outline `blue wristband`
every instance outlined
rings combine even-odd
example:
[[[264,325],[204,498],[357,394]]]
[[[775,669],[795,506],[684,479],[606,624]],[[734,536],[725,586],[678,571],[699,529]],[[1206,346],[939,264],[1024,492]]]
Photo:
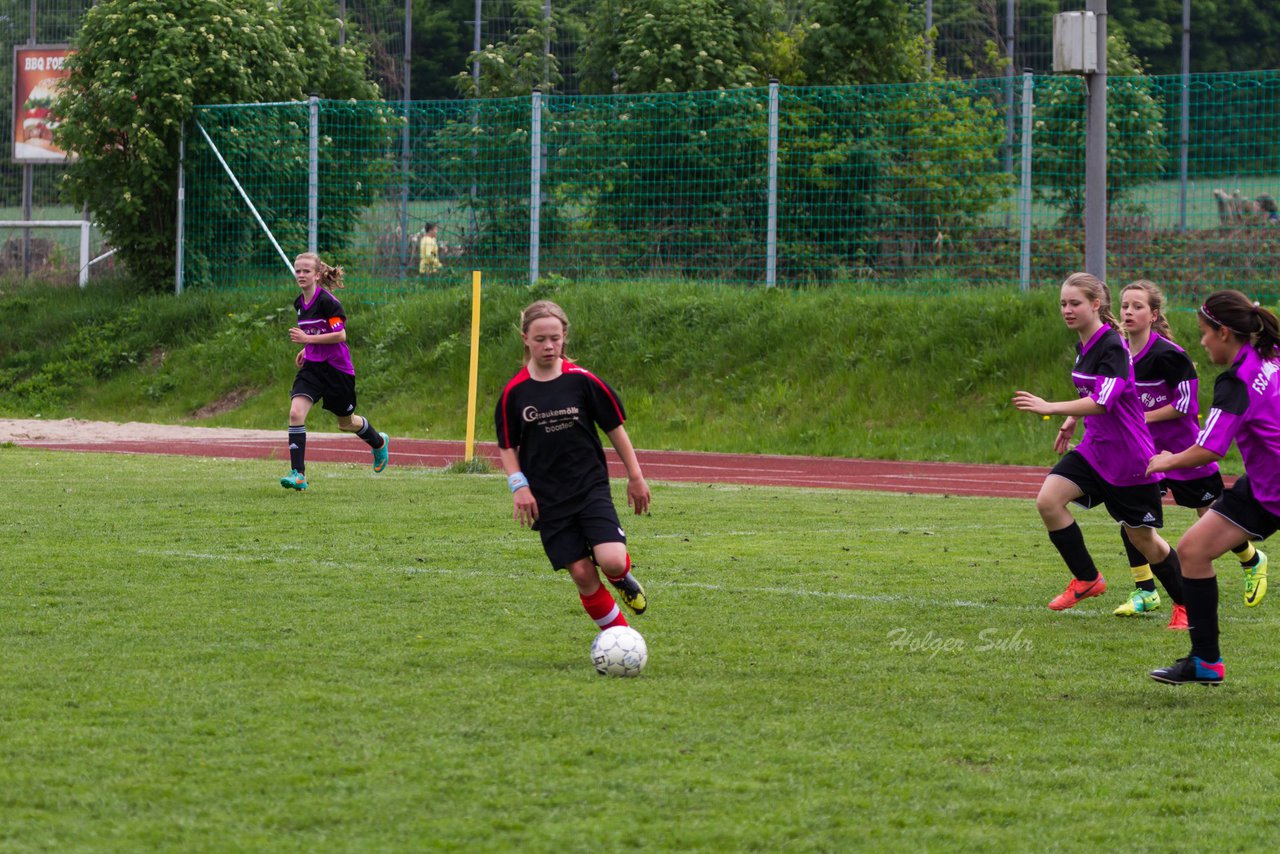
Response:
[[[508,482],[511,492],[514,493],[520,489],[529,486],[529,482],[522,472],[516,472],[508,476]]]

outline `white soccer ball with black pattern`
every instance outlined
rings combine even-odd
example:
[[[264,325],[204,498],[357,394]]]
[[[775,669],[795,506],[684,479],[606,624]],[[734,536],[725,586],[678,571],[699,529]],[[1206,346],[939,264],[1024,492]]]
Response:
[[[591,657],[593,665],[599,674],[608,676],[629,677],[638,676],[646,665],[648,656],[646,642],[639,632],[628,626],[616,626],[601,631],[594,639],[591,646]]]

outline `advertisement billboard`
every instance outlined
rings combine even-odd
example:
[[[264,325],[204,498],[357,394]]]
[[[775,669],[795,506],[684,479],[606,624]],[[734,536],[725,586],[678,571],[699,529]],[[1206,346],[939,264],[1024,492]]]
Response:
[[[56,147],[52,139],[58,120],[53,110],[53,104],[60,82],[68,76],[63,64],[70,51],[67,45],[23,45],[14,47],[14,69],[13,112],[11,131],[13,161],[19,163],[56,163],[66,161],[70,155]]]

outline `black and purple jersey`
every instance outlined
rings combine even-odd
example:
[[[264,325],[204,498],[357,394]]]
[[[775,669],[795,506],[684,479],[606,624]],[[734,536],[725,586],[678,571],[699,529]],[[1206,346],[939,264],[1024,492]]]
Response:
[[[317,287],[309,303],[304,303],[302,293],[294,301],[298,326],[308,335],[318,335],[345,329],[345,313],[339,300],[323,288]],[[353,376],[355,373],[348,346],[345,342],[327,344],[306,344],[304,355],[306,361],[327,363],[340,372]]]
[[[1171,405],[1181,414],[1180,418],[1147,423],[1156,451],[1179,453],[1194,444],[1199,431],[1198,378],[1192,361],[1183,348],[1153,332],[1142,350],[1133,357],[1133,363],[1137,392],[1145,413]],[[1161,477],[1173,480],[1192,480],[1210,476],[1219,471],[1216,462],[1203,466],[1166,472]]]
[[[1280,381],[1276,377],[1280,364],[1272,360],[1264,360],[1251,345],[1245,343],[1231,367],[1216,378],[1212,406],[1195,443],[1221,456],[1225,455],[1234,439],[1239,448],[1254,496],[1269,513],[1280,516]]]
[[[533,380],[527,368],[521,369],[504,388],[495,408],[495,425],[499,448],[517,449],[521,468],[538,503],[540,516],[551,518],[572,513],[591,492],[602,486],[608,490],[607,463],[597,427],[607,433],[625,422],[625,413],[620,399],[606,383],[590,372],[566,360],[562,364],[562,375],[550,381]]]
[[[1078,353],[1072,373],[1072,380],[1081,398],[1087,397],[1105,408],[1104,413],[1084,416],[1085,434],[1077,450],[1103,479],[1112,485],[1126,487],[1158,482],[1159,477],[1146,475],[1146,468],[1155,451],[1135,387],[1134,373],[1127,346],[1118,332],[1109,325],[1104,325],[1085,344],[1077,344]]]

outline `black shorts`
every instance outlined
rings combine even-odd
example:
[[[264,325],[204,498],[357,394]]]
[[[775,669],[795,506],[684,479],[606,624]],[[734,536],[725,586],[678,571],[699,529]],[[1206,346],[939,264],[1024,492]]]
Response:
[[[592,493],[582,504],[576,513],[552,519],[540,518],[537,525],[544,549],[554,569],[563,569],[581,558],[591,556],[593,547],[599,544],[617,542],[625,545],[626,539],[610,494],[607,488]]]
[[[1121,487],[1109,483],[1099,476],[1090,463],[1077,451],[1073,450],[1064,455],[1050,473],[1072,481],[1084,494],[1073,502],[1089,509],[1102,502],[1114,520],[1130,527],[1162,528],[1163,520],[1160,487],[1158,483]]]
[[[354,413],[356,405],[355,377],[338,370],[326,362],[306,361],[295,377],[291,392],[291,397],[304,396],[315,402],[323,401],[323,408],[340,417],[348,416]]]
[[[1212,505],[1211,509],[1244,530],[1252,540],[1264,540],[1280,529],[1280,518],[1263,507],[1254,496],[1247,475],[1243,475],[1235,481],[1231,488],[1225,490],[1220,499]]]
[[[1172,494],[1174,501],[1178,506],[1196,509],[1212,505],[1223,493],[1224,485],[1221,475],[1216,472],[1209,476],[1187,480],[1164,479],[1161,483],[1161,494]]]

